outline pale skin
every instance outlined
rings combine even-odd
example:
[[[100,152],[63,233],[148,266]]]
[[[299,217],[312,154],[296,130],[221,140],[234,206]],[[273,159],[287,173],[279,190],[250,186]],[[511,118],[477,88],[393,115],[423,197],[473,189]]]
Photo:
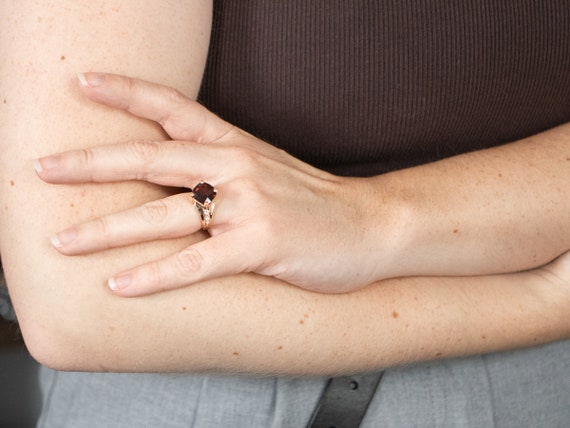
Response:
[[[166,257],[205,237],[201,234],[128,246],[77,257],[62,256],[50,245],[50,237],[69,226],[158,199],[172,193],[166,189],[132,181],[109,184],[48,185],[39,180],[32,167],[35,158],[75,148],[81,149],[104,143],[145,140],[162,141],[167,137],[156,124],[88,102],[89,91],[72,86],[73,74],[62,63],[61,45],[65,46],[67,63],[74,61],[73,68],[112,70],[175,86],[192,99],[197,92],[207,44],[207,24],[210,11],[205,2],[185,2],[187,15],[196,20],[188,34],[147,34],[150,19],[170,21],[182,14],[180,8],[163,8],[160,18],[146,12],[154,9],[149,2],[127,12],[113,12],[119,21],[129,19],[134,34],[128,47],[114,42],[121,32],[102,25],[93,44],[94,28],[85,29],[85,22],[100,12],[97,1],[79,9],[65,3],[23,12],[24,6],[2,3],[2,49],[13,62],[0,68],[0,92],[6,100],[0,119],[2,204],[7,208],[2,216],[1,249],[10,289],[27,343],[35,357],[51,367],[73,370],[158,371],[198,371],[207,370],[258,373],[332,374],[375,369],[408,362],[527,346],[570,337],[567,315],[570,301],[568,254],[546,267],[520,273],[480,276],[386,279],[353,293],[329,295],[304,290],[267,275],[239,274],[202,282],[146,297],[126,299],[110,291],[106,280],[135,266]],[[406,215],[385,219],[383,234],[395,248],[417,242],[421,249],[402,260],[387,254],[389,269],[378,277],[419,273],[438,266],[425,250],[434,241],[451,250],[472,247],[474,263],[454,253],[454,272],[430,272],[444,274],[508,272],[540,266],[568,249],[568,160],[568,129],[564,127],[490,152],[428,166],[438,178],[438,189],[432,189],[409,169],[407,178],[395,174],[373,179],[365,185],[373,201],[379,189],[384,198],[384,206]],[[479,182],[482,207],[489,216],[462,214],[460,227],[452,224],[453,214],[416,217],[427,202],[445,212],[457,205],[457,194],[444,189],[462,190],[455,175],[478,160],[481,167],[474,166],[469,181]],[[72,29],[54,28],[34,46],[14,36],[36,27],[38,15],[66,16]],[[506,244],[516,248],[511,257],[496,257],[506,249],[496,234],[507,226],[521,231]],[[423,186],[420,200],[396,187],[403,181]],[[221,200],[215,219],[221,227],[232,220]],[[523,196],[513,183],[522,175],[534,189]],[[187,234],[200,227],[198,217],[183,215]],[[400,230],[387,228],[420,223],[397,241]],[[172,37],[182,46],[190,36],[196,42],[191,49],[177,49]],[[525,221],[512,214],[512,203],[525,209]],[[534,163],[539,180],[528,179],[528,160]],[[542,209],[547,201],[555,201],[546,221]],[[508,199],[483,199],[490,189]],[[146,92],[140,100],[149,105],[156,99]],[[78,38],[67,42],[66,31],[74,31]],[[28,58],[50,67],[31,67]],[[417,230],[430,232],[430,241]],[[393,201],[386,196],[405,195]],[[534,195],[534,203],[528,203],[528,194]],[[531,244],[525,248],[515,238]],[[458,239],[471,244],[459,246]],[[466,191],[463,196],[478,196]]]
[[[311,167],[222,120],[172,89],[134,79],[95,73],[80,76],[83,94],[96,101],[160,123],[173,141],[136,141],[68,152],[40,159],[35,166],[41,178],[52,183],[68,184],[141,180],[167,186],[191,188],[202,179],[215,184],[221,196],[209,231],[212,237],[194,244],[166,258],[118,274],[109,281],[112,289],[123,296],[136,296],[239,273],[256,272],[317,292],[348,292],[390,277],[420,275],[456,275],[498,273],[530,268],[556,256],[570,246],[567,230],[570,207],[570,191],[564,183],[570,182],[570,168],[565,157],[570,154],[568,125],[516,143],[370,179],[339,177]],[[53,235],[52,242],[62,254],[77,255],[143,242],[183,237],[197,232],[203,227],[190,194],[183,193],[72,227]],[[546,194],[539,192],[545,182],[554,189]],[[524,176],[523,171],[531,160],[535,167]],[[523,164],[519,151],[528,154]]]

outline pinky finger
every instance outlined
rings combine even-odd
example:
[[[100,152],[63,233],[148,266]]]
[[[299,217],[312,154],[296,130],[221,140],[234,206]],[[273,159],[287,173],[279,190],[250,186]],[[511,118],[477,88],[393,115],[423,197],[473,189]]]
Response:
[[[254,251],[246,252],[236,243],[243,242],[240,237],[240,231],[232,231],[212,237],[188,247],[168,257],[142,265],[116,275],[108,281],[109,288],[116,294],[125,297],[136,297],[179,288],[203,281],[224,276],[241,273],[253,270],[251,261],[258,259],[261,256]]]

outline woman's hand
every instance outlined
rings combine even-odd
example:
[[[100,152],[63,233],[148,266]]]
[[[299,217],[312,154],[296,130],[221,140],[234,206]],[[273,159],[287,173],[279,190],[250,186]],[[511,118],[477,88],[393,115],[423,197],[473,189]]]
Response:
[[[211,236],[167,258],[139,266],[118,274],[109,280],[109,286],[121,296],[136,296],[179,287],[212,278],[244,272],[253,272],[276,277],[296,285],[321,292],[347,292],[377,280],[376,266],[383,261],[372,253],[375,241],[368,238],[369,229],[363,200],[369,191],[366,180],[337,177],[312,167],[220,119],[203,107],[170,88],[116,75],[89,73],[80,78],[83,93],[92,100],[159,123],[174,141],[135,141],[68,152],[40,159],[36,164],[37,173],[45,182],[70,184],[74,183],[143,180],[167,186],[192,188],[202,180],[216,187],[215,211],[207,229]],[[60,232],[52,238],[52,243],[63,255],[78,255],[153,240],[175,238],[201,231],[203,224],[191,193],[180,193],[136,208],[83,223]]]

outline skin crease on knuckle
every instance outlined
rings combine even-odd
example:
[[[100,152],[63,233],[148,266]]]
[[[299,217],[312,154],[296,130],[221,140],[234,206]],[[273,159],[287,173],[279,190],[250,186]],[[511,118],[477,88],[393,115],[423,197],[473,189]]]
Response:
[[[95,223],[98,237],[100,241],[105,243],[104,248],[110,248],[109,241],[110,243],[113,232],[113,229],[109,223],[109,219],[106,217],[100,217],[95,220]]]
[[[186,112],[189,106],[189,100],[178,91],[172,88],[161,88],[161,109],[163,110],[163,114],[156,120],[169,134],[174,135],[182,133],[185,128],[185,124]]]
[[[96,155],[94,151],[95,149],[88,148],[86,149],[82,149],[78,151],[78,155],[80,164],[80,170],[90,171],[89,177],[91,180],[95,178],[94,174],[92,170],[96,159]]]
[[[203,254],[192,247],[188,247],[177,253],[175,256],[176,266],[175,264],[176,271],[181,277],[191,279],[202,272],[206,264]]]
[[[155,200],[147,203],[139,207],[136,212],[143,221],[148,224],[152,226],[159,226],[165,223],[168,218],[169,212],[169,208],[167,204],[164,200]]]
[[[153,141],[132,141],[127,143],[126,142],[127,154],[127,161],[133,162],[133,158],[138,161],[144,166],[150,163],[155,159],[159,152],[159,144]]]

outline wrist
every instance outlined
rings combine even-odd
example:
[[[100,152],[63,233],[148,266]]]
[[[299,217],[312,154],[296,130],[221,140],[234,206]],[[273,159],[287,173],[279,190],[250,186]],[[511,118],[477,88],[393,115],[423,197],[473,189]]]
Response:
[[[348,184],[353,202],[357,197],[359,201],[356,207],[355,220],[359,233],[356,237],[357,248],[356,255],[362,263],[364,272],[368,272],[370,282],[406,275],[410,269],[409,264],[408,250],[411,240],[411,232],[412,207],[409,196],[398,183],[394,183],[388,175],[368,178],[350,178]]]

